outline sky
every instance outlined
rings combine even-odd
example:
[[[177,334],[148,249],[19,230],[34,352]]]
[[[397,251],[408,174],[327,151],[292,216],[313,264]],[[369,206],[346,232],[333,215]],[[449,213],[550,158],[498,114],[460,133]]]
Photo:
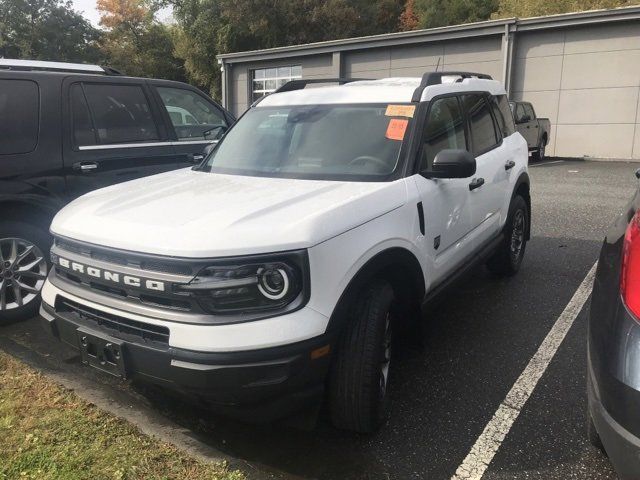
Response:
[[[79,12],[92,23],[96,28],[99,24],[99,14],[96,7],[96,0],[73,0],[74,9]],[[167,21],[171,19],[171,8],[166,8],[159,11],[158,14],[158,19],[162,21]]]

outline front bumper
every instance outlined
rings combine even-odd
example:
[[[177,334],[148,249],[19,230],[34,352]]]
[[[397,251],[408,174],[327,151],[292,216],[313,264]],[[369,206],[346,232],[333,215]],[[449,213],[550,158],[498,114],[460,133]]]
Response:
[[[173,347],[166,341],[140,337],[130,331],[119,331],[106,327],[92,316],[56,307],[43,302],[41,309],[41,315],[44,326],[53,335],[73,348],[80,350],[79,328],[101,337],[117,339],[121,345],[125,377],[137,381],[154,384],[177,392],[223,413],[255,420],[273,420],[317,404],[322,399],[324,382],[330,359],[330,342],[324,335],[289,345],[245,351],[221,352],[203,352]]]

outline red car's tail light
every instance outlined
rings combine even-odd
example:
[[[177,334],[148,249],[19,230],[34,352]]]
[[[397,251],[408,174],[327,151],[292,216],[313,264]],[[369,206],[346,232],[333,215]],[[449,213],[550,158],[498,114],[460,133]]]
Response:
[[[633,217],[628,226],[625,235],[623,247],[623,251],[622,268],[620,282],[620,289],[623,300],[629,310],[638,318],[640,318],[640,209]]]

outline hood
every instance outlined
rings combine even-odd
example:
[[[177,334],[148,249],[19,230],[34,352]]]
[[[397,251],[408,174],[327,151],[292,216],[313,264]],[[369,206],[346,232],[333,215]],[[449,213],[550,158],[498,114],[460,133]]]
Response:
[[[54,219],[50,229],[54,234],[89,243],[131,251],[173,256],[198,258],[274,252],[313,246],[403,205],[407,195],[404,181],[386,182],[345,182],[287,179],[215,174],[184,169],[144,178],[100,189],[80,197],[62,209]]]

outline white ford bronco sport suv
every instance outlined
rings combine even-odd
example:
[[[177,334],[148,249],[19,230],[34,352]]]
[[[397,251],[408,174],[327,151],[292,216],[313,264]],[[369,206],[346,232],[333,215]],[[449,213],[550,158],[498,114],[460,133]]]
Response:
[[[368,433],[380,425],[388,411],[387,390],[394,332],[419,315],[419,308],[467,270],[483,261],[495,273],[513,275],[521,264],[530,230],[530,204],[526,141],[515,130],[504,88],[486,75],[461,72],[436,72],[417,78],[394,78],[371,81],[299,80],[290,82],[252,106],[199,166],[136,180],[91,192],[70,203],[55,218],[50,229],[55,239],[51,253],[53,268],[43,288],[41,315],[52,333],[80,351],[83,362],[112,374],[166,386],[225,412],[270,419],[327,401],[332,422],[338,427]],[[309,83],[339,84],[304,89]]]

